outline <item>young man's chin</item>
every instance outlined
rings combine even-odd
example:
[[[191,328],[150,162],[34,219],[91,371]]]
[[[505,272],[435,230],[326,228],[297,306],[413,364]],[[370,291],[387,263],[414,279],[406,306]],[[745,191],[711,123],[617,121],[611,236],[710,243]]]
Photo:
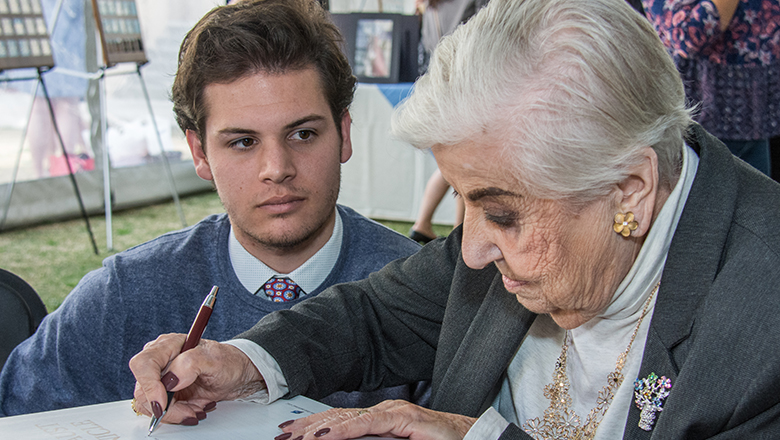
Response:
[[[293,249],[305,244],[314,239],[321,233],[324,226],[327,222],[317,222],[320,224],[312,224],[312,219],[300,219],[300,216],[280,216],[268,222],[268,225],[256,233],[254,238],[266,247],[281,249]]]

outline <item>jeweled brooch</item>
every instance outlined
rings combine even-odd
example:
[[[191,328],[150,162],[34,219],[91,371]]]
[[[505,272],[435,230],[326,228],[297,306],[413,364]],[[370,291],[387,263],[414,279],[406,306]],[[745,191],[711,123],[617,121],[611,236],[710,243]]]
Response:
[[[669,394],[671,387],[671,380],[663,376],[659,377],[653,372],[648,377],[643,379],[639,378],[635,380],[634,385],[635,404],[641,411],[638,426],[645,431],[649,431],[652,429],[656,419],[656,413],[661,412],[664,400]]]

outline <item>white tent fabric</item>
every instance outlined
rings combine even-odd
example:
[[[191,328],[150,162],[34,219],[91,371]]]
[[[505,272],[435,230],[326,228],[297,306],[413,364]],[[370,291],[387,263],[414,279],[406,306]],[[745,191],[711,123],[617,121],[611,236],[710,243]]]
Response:
[[[380,90],[381,86],[370,84],[359,84],[351,110],[353,122],[352,130],[353,156],[342,168],[342,183],[339,201],[372,218],[393,219],[413,221],[416,217],[427,179],[436,168],[435,160],[429,152],[422,152],[390,136],[390,117],[394,107]],[[455,205],[452,197],[445,196],[434,216],[434,223],[452,224],[455,214]]]

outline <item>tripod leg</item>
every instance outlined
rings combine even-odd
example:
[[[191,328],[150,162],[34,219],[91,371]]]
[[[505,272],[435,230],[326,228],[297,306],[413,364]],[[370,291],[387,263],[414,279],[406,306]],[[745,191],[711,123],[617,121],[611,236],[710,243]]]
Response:
[[[74,189],[79,205],[81,213],[86,225],[87,231],[89,235],[94,252],[97,256],[99,254],[98,250],[86,210],[84,206],[80,191],[72,169],[64,143],[59,129],[57,125],[53,106],[44,81],[43,81],[41,69],[39,67],[38,72],[38,78],[44,94],[49,110],[53,126],[59,142],[63,155],[65,159],[65,163],[68,169],[70,179]]]
[[[12,179],[7,190],[6,199],[3,212],[2,219],[0,219],[0,232],[3,228],[9,211],[14,188],[16,182],[25,140],[26,139],[32,115],[35,98],[37,95],[38,88],[40,85],[40,81],[38,81],[33,95],[33,102],[31,105],[30,110],[25,127],[22,134],[19,150],[15,164]]]

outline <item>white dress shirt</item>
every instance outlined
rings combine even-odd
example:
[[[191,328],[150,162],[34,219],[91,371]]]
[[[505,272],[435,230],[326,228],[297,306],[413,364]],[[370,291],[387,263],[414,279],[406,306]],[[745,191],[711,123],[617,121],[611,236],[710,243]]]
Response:
[[[315,291],[329,275],[337,261],[340,253],[343,235],[343,225],[341,217],[336,208],[335,224],[330,238],[322,248],[304,263],[293,271],[287,274],[276,272],[251,254],[240,244],[236,238],[232,226],[229,235],[229,253],[232,266],[238,278],[247,290],[251,292],[256,292],[272,277],[286,277],[290,279],[303,289],[304,293],[309,293]],[[269,297],[261,295],[271,301]]]
[[[232,227],[229,236],[229,251],[232,266],[238,278],[247,290],[251,292],[256,292],[272,277],[287,277],[299,285],[305,293],[315,291],[329,275],[337,261],[340,253],[343,236],[343,222],[337,208],[336,213],[334,228],[331,236],[327,243],[307,261],[289,274],[281,274],[274,271],[247,251],[236,239]],[[264,350],[249,340],[236,339],[224,342],[235,346],[248,355],[268,385],[268,391],[263,391],[246,399],[266,403],[277,400],[287,393],[288,389],[280,368],[274,359]],[[267,296],[261,295],[271,301]]]

